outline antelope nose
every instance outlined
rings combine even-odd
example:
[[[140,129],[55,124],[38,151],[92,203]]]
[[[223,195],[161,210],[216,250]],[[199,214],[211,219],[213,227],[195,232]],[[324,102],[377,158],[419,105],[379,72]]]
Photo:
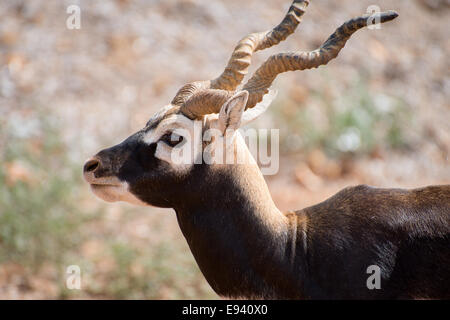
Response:
[[[89,159],[85,164],[83,170],[84,173],[91,173],[95,172],[95,170],[99,168],[100,164],[100,161],[97,159]]]

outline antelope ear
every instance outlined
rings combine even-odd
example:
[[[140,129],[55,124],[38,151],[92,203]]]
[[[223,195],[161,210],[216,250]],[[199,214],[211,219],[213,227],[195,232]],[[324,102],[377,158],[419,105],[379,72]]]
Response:
[[[242,116],[248,99],[249,93],[246,91],[240,91],[223,104],[219,113],[218,124],[219,122],[219,129],[224,135],[227,130],[235,131],[240,127],[241,121]]]
[[[275,90],[268,90],[270,91],[266,94],[265,94],[262,101],[258,103],[252,108],[245,110],[241,119],[241,126],[244,126],[251,122],[257,118],[267,110],[271,103],[276,97],[277,95],[277,91]]]

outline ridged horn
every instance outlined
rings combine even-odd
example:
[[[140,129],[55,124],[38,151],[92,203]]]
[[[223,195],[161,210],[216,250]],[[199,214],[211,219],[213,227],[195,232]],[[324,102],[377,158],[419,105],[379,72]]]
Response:
[[[372,19],[376,21],[378,17],[374,15],[363,15],[346,22],[341,26],[323,43],[321,47],[313,51],[307,52],[301,52],[281,53],[273,55],[266,60],[257,70],[244,86],[243,89],[250,93],[246,108],[251,108],[261,101],[264,95],[267,93],[270,86],[278,74],[289,71],[304,70],[318,67],[326,64],[331,60],[335,58],[353,33],[369,24]],[[399,15],[394,11],[387,11],[379,14],[379,21],[383,23],[394,19]]]
[[[273,29],[268,31],[250,34],[239,41],[233,52],[225,69],[219,77],[211,81],[211,88],[218,89],[222,89],[232,91],[240,84],[247,73],[250,65],[253,52],[265,49],[273,46],[286,39],[289,35],[293,33],[299,24],[309,2],[306,0],[294,0],[281,23]]]
[[[233,96],[234,92],[225,90],[215,89],[202,89],[196,91],[181,107],[180,111],[186,116],[191,119],[195,119],[207,114],[215,113],[219,113],[221,107],[227,100]]]
[[[300,22],[305,10],[309,3],[309,0],[294,0],[282,22],[274,28],[268,31],[250,34],[242,39],[235,48],[223,73],[217,78],[213,80],[192,82],[182,87],[173,99],[171,104],[181,106],[181,112],[186,112],[187,116],[192,117],[194,114],[201,117],[203,110],[211,110],[208,107],[204,108],[197,103],[200,100],[211,106],[210,101],[206,101],[207,97],[216,97],[219,93],[211,94],[201,93],[202,98],[195,97],[195,103],[188,103],[189,100],[199,91],[210,89],[234,91],[239,84],[241,84],[243,78],[247,74],[253,52],[265,49],[275,45],[284,40],[293,33]],[[198,105],[201,110],[194,110]],[[188,104],[189,107],[184,106]]]

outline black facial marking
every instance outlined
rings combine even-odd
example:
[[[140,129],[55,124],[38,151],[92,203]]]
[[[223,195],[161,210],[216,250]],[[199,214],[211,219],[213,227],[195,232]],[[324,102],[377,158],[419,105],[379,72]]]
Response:
[[[157,128],[160,123],[172,115],[179,112],[179,106],[175,106],[161,111],[151,118],[143,129],[132,135],[121,143],[117,145],[99,152],[96,156],[104,165],[101,170],[96,170],[96,177],[116,177],[120,180],[127,183],[130,192],[140,200],[154,206],[165,207],[174,207],[174,201],[178,200],[183,192],[183,186],[187,183],[185,180],[188,174],[182,175],[174,170],[170,164],[155,157],[157,143],[147,144],[144,140],[145,135]],[[171,132],[168,132],[159,139],[172,148],[186,141],[183,137]]]
[[[143,140],[146,131],[139,131],[121,143],[115,146],[101,151],[97,155],[105,165],[98,173],[99,177],[115,176],[120,180],[128,184],[129,190],[132,194],[142,201],[154,206],[165,207],[173,207],[175,199],[179,199],[183,188],[185,176],[181,175],[172,168],[170,164],[155,157],[157,143],[146,144]],[[170,145],[180,144],[183,140],[181,135],[177,141],[171,141],[175,138],[170,135],[165,142]]]

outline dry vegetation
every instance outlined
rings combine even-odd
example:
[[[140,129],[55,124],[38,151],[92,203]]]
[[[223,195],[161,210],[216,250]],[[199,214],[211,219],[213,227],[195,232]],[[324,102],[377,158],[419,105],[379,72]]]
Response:
[[[221,72],[235,43],[247,33],[268,28],[278,23],[288,7],[290,0],[208,1],[193,0],[139,1],[33,1],[7,0],[0,3],[0,298],[141,298],[151,299],[190,298],[217,298],[201,275],[178,228],[173,211],[153,208],[139,209],[126,204],[104,204],[93,196],[81,179],[81,168],[85,159],[103,147],[118,142],[145,124],[152,113],[169,102],[179,87],[189,81],[215,77]],[[281,171],[267,179],[276,203],[284,210],[300,208],[323,200],[345,186],[362,183],[378,186],[409,187],[450,182],[449,154],[450,150],[449,6],[446,0],[396,1],[376,0],[382,10],[395,9],[401,17],[378,30],[363,30],[352,38],[337,60],[317,70],[285,74],[274,84],[280,94],[271,109],[255,126],[281,129]],[[276,51],[316,48],[342,21],[364,12],[375,1],[317,0],[312,2],[297,33],[280,46],[255,55],[255,66]],[[65,268],[74,263],[82,269],[82,290],[65,290]],[[69,30],[65,27],[66,7],[73,3],[81,5],[81,30]]]

